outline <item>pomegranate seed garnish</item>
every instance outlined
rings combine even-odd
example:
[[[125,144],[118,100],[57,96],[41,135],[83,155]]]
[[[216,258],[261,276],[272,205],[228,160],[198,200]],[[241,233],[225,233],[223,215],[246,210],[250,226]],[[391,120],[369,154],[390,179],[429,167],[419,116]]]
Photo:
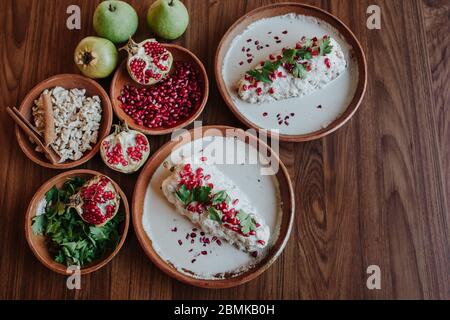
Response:
[[[180,240],[178,240],[178,244],[181,246],[182,245],[182,241]]]

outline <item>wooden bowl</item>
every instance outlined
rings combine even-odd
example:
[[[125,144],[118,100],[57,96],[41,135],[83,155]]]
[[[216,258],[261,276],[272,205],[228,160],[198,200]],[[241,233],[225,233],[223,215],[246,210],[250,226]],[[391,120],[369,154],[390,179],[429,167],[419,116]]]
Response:
[[[207,102],[209,93],[209,80],[205,69],[201,61],[190,51],[180,46],[173,44],[161,44],[172,53],[174,63],[178,61],[187,62],[191,62],[199,70],[201,79],[203,84],[203,97],[195,109],[194,113],[188,118],[174,127],[166,128],[160,128],[156,129],[137,124],[131,117],[124,112],[118,99],[122,89],[125,85],[132,85],[139,88],[144,86],[138,84],[129,76],[126,65],[126,59],[116,71],[111,83],[110,90],[110,95],[114,111],[118,118],[123,121],[126,121],[129,127],[149,135],[162,135],[170,133],[176,130],[187,126],[199,117],[203,110]]]
[[[37,235],[33,234],[31,226],[32,220],[36,213],[38,204],[48,191],[54,186],[60,188],[67,179],[79,176],[87,178],[102,174],[97,171],[82,169],[64,172],[54,177],[43,184],[34,195],[28,207],[25,217],[25,231],[26,239],[32,251],[38,260],[49,269],[60,274],[67,275],[67,266],[59,263],[55,262],[50,254],[43,235]],[[120,210],[123,212],[125,220],[121,223],[120,234],[120,240],[117,246],[109,255],[81,268],[80,271],[82,275],[94,272],[100,269],[113,259],[119,251],[124,243],[127,235],[130,219],[130,215],[128,202],[126,196],[119,186],[115,182],[111,180],[119,193],[121,198]]]
[[[289,238],[294,219],[295,208],[293,187],[286,168],[276,154],[263,142],[253,135],[247,133],[240,129],[224,126],[207,126],[200,128],[191,130],[164,145],[150,159],[141,173],[135,186],[132,203],[132,217],[134,229],[138,239],[145,253],[152,261],[159,268],[168,275],[175,279],[190,285],[199,287],[216,289],[221,288],[228,288],[240,285],[254,279],[260,275],[271,266],[274,261],[280,256]],[[160,257],[153,247],[152,242],[144,229],[142,221],[144,210],[144,201],[148,186],[156,170],[171,153],[174,150],[183,145],[201,137],[214,136],[225,136],[225,132],[230,129],[244,137],[247,143],[258,143],[267,147],[268,155],[271,155],[271,159],[279,163],[279,169],[276,175],[279,183],[282,207],[282,211],[279,235],[275,243],[269,251],[266,257],[253,267],[247,271],[234,277],[214,280],[199,279],[180,272],[170,263]]]
[[[260,127],[251,121],[238,110],[226,86],[222,73],[222,68],[225,56],[234,38],[243,33],[248,26],[258,20],[282,15],[292,13],[315,17],[326,22],[336,29],[353,49],[358,66],[358,73],[357,88],[352,100],[344,112],[336,119],[328,125],[317,131],[306,134],[295,135],[279,134],[279,138],[284,141],[299,142],[314,140],[321,138],[333,132],[345,124],[356,112],[362,101],[366,90],[367,82],[367,65],[365,56],[362,48],[359,42],[353,33],[341,20],[327,12],[319,8],[303,4],[301,3],[284,3],[274,4],[258,8],[248,13],[235,22],[224,35],[219,45],[216,53],[215,68],[215,75],[218,88],[227,105],[239,120],[248,126],[257,129],[269,129]]]
[[[101,141],[109,134],[111,127],[113,114],[110,100],[108,95],[104,89],[95,81],[83,76],[75,74],[60,74],[49,78],[41,82],[30,91],[20,105],[19,110],[33,125],[34,123],[32,116],[32,109],[34,102],[44,90],[59,86],[69,89],[77,88],[86,89],[86,96],[92,96],[97,95],[101,98],[102,114],[102,118],[100,128],[98,134],[98,141],[92,148],[84,153],[83,157],[75,161],[68,160],[59,164],[53,164],[46,158],[44,154],[35,150],[36,145],[30,141],[29,137],[16,125],[15,134],[20,147],[27,157],[35,163],[44,167],[55,169],[67,169],[77,167],[91,159],[99,150]]]

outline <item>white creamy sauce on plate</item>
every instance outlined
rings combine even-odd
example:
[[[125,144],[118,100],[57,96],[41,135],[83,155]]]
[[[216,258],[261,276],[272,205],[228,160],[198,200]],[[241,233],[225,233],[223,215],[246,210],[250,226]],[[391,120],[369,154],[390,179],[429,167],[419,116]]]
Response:
[[[356,91],[358,75],[358,66],[356,61],[351,55],[351,47],[342,37],[336,29],[325,22],[316,18],[291,13],[286,15],[259,20],[249,25],[245,31],[233,40],[225,56],[222,68],[222,74],[228,91],[236,107],[242,115],[257,126],[268,129],[278,129],[281,134],[292,135],[308,134],[322,129],[338,118],[346,109],[352,100]],[[344,53],[348,65],[345,71],[325,87],[305,96],[276,101],[265,102],[260,104],[251,104],[240,99],[237,94],[236,86],[238,82],[248,70],[253,69],[262,61],[267,60],[269,55],[281,52],[284,47],[293,48],[304,35],[306,38],[321,37],[328,35],[338,42]],[[283,122],[288,117],[288,126]],[[281,118],[283,123],[279,124]]]
[[[171,175],[169,168],[177,162],[170,155],[166,160],[166,166],[163,162],[155,172],[147,188],[144,204],[144,209],[142,221],[144,229],[151,240],[154,248],[160,257],[175,267],[178,271],[193,277],[203,279],[217,279],[236,276],[250,269],[266,256],[271,247],[278,237],[281,218],[281,205],[279,185],[275,176],[269,176],[261,175],[259,164],[248,164],[248,158],[257,155],[258,151],[239,140],[233,138],[213,137],[198,139],[179,148],[175,153],[183,153],[185,157],[196,157],[200,158],[207,153],[208,148],[218,148],[231,143],[235,145],[237,152],[244,153],[247,149],[247,156],[234,164],[216,164],[217,168],[239,188],[243,191],[255,209],[269,227],[271,235],[269,243],[265,249],[259,252],[256,258],[238,249],[224,240],[220,245],[213,241],[205,247],[199,240],[201,230],[196,231],[197,237],[186,239],[186,235],[192,233],[194,228],[198,228],[176,210],[175,206],[168,202],[161,189],[162,182]],[[205,237],[212,238],[207,233]],[[207,251],[206,255],[201,253]]]

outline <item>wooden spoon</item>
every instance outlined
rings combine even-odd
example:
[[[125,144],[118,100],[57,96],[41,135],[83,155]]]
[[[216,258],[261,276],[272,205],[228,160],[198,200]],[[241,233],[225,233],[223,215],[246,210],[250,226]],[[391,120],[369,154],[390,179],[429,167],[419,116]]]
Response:
[[[52,163],[55,164],[59,163],[60,158],[53,149],[47,147],[43,141],[41,136],[37,130],[20,112],[17,108],[13,107],[14,108],[7,107],[7,112],[9,115],[22,130],[29,136],[30,136],[33,141],[43,150],[45,154]]]

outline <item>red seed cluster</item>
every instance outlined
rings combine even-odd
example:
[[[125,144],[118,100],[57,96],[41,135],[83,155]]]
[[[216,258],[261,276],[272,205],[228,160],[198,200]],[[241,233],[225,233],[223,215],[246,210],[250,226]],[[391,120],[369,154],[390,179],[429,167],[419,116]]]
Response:
[[[131,146],[127,148],[127,153],[128,157],[132,159],[134,162],[138,162],[142,160],[143,158],[143,152],[147,152],[148,150],[148,143],[144,136],[139,134],[135,137],[135,141],[136,145],[135,146]]]
[[[82,215],[84,220],[89,223],[96,225],[104,223],[107,220],[112,217],[115,212],[116,206],[114,205],[109,205],[105,206],[106,212],[102,213],[98,204],[102,204],[115,198],[115,194],[110,191],[104,191],[105,188],[109,182],[109,181],[106,177],[102,177],[99,181],[91,185],[81,188],[80,192],[84,203],[82,207],[83,213]]]
[[[133,86],[125,86],[122,90],[121,94],[118,98],[125,113],[132,117],[137,124],[145,126],[149,128],[168,128],[173,127],[192,115],[199,103],[203,95],[201,79],[198,71],[190,62],[178,62],[174,64],[177,71],[153,86],[149,87],[138,88]]]
[[[129,165],[128,161],[126,161],[123,155],[122,144],[118,143],[111,147],[110,142],[108,141],[104,141],[103,143],[103,147],[106,151],[106,156],[108,164],[112,165],[116,165],[120,164],[125,167]]]

